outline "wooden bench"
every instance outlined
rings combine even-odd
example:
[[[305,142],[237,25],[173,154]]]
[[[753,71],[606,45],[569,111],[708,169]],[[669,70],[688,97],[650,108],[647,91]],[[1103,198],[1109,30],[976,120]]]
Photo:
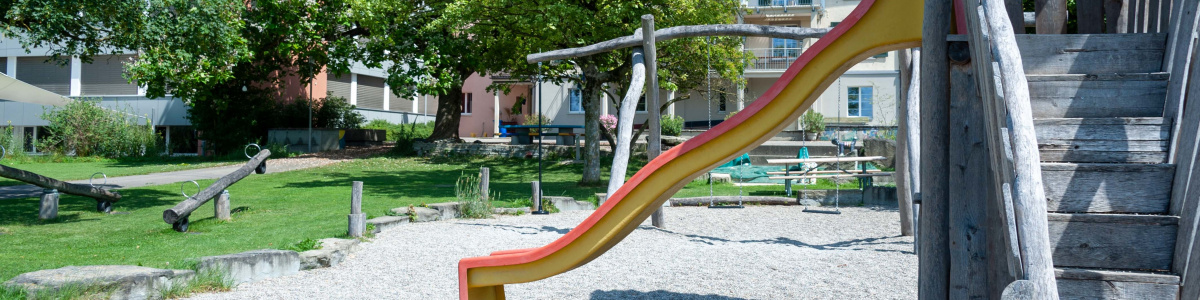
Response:
[[[844,178],[851,177],[858,178],[869,177],[888,176],[892,176],[894,172],[871,172],[873,173],[857,174],[839,174],[817,175],[808,175],[786,176],[775,176],[767,177],[770,179],[804,179],[827,178]]]

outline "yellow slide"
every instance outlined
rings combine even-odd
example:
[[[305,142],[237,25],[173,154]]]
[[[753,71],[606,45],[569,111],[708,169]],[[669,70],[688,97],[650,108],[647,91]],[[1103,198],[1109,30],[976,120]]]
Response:
[[[845,20],[801,55],[769,90],[742,111],[710,130],[664,153],[639,171],[590,216],[578,226],[556,241],[539,248],[495,252],[491,256],[462,259],[459,264],[460,299],[504,299],[503,285],[535,281],[574,269],[591,261],[621,241],[691,179],[742,153],[750,151],[794,122],[835,79],[855,64],[870,56],[888,51],[920,46],[924,1],[912,0],[863,0]]]

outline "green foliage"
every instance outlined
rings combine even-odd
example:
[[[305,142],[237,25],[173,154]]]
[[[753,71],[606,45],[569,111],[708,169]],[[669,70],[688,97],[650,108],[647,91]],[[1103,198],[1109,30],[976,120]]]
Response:
[[[660,125],[661,123],[661,131],[662,135],[673,136],[678,136],[681,134],[684,123],[684,118],[680,116],[662,115]]]
[[[391,123],[385,120],[377,119],[369,122],[361,127],[365,129],[387,130],[387,140],[414,139],[426,139],[432,133],[434,122],[402,124],[397,124]]]
[[[159,139],[147,119],[145,124],[137,124],[138,118],[122,112],[114,111],[99,106],[99,100],[78,100],[61,107],[48,107],[41,117],[48,122],[48,137],[42,139],[39,148],[61,155],[72,154],[79,156],[126,157],[152,155],[158,155]]]
[[[803,114],[801,122],[803,127],[806,131],[813,132],[824,132],[825,126],[824,117],[821,113],[810,110]]]
[[[200,132],[199,138],[206,141],[206,149],[212,149],[219,155],[241,155],[246,144],[266,139],[268,131],[275,128],[307,128],[309,124],[309,117],[310,102],[312,107],[312,128],[335,128],[352,129],[361,127],[364,117],[353,110],[354,106],[349,104],[346,99],[339,97],[328,97],[315,100],[299,98],[287,103],[278,102],[265,90],[249,89],[247,92],[238,92],[244,101],[239,103],[237,107],[225,109],[217,109],[213,107],[195,107],[189,110],[188,118]]]
[[[264,146],[264,149],[268,150],[272,153],[269,158],[273,159],[295,157],[300,155],[300,153],[290,151],[287,145],[282,144],[278,143],[269,143]]]
[[[297,252],[302,252],[312,250],[321,249],[320,241],[309,238],[306,238],[297,242],[281,247],[281,250],[289,250]]]
[[[540,114],[527,114],[523,116],[524,121],[522,125],[548,125],[552,124],[553,120],[547,116]]]
[[[23,155],[23,148],[16,137],[15,128],[11,125],[11,120],[7,126],[0,127],[0,145],[3,149],[2,159],[11,159]]]
[[[475,219],[492,217],[493,213],[492,209],[493,207],[488,198],[481,194],[479,177],[475,174],[465,174],[460,176],[455,185],[455,191],[456,197],[460,205],[460,212],[463,218],[471,218]]]
[[[319,109],[314,111],[317,126],[325,128],[357,129],[361,127],[365,120],[361,114],[354,111],[355,106],[350,104],[348,99],[330,96],[322,100]]]

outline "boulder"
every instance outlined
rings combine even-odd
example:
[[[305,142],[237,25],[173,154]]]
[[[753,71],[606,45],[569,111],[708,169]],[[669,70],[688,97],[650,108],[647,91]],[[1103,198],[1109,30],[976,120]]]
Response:
[[[709,173],[711,177],[710,181],[714,183],[730,183],[733,181],[731,175],[732,174],[716,173]]]
[[[359,240],[355,239],[326,238],[319,241],[320,249],[305,251],[298,254],[301,260],[301,270],[306,270],[318,268],[325,268],[335,266],[346,259],[351,254],[360,250]]]
[[[96,265],[94,266],[71,266],[55,269],[36,271],[18,275],[4,284],[13,288],[23,288],[36,295],[40,291],[53,291],[66,286],[71,286],[93,288],[99,293],[108,293],[107,298],[112,299],[137,299],[158,298],[159,290],[167,288],[175,284],[185,284],[195,274],[191,270],[173,270],[123,265]]]
[[[683,143],[689,139],[687,137],[673,136],[667,136],[663,135],[661,138],[662,145],[669,146],[676,146]]]
[[[197,265],[197,270],[202,272],[207,271],[221,272],[227,274],[227,278],[235,284],[239,284],[295,274],[300,270],[301,262],[299,255],[296,251],[265,249],[226,255],[202,257]]]
[[[882,156],[888,158],[885,160],[876,162],[882,168],[895,168],[896,145],[896,141],[888,139],[870,138],[863,141],[865,156]]]
[[[428,207],[437,210],[440,214],[440,220],[446,220],[453,219],[457,218],[461,216],[461,207],[460,203],[456,202],[448,202],[442,203],[429,204]]]

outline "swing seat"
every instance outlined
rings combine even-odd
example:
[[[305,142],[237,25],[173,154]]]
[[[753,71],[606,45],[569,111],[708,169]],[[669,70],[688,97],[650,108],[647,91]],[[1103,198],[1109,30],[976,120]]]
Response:
[[[831,214],[843,214],[838,210],[825,210],[811,209],[806,206],[802,212],[812,213]]]

